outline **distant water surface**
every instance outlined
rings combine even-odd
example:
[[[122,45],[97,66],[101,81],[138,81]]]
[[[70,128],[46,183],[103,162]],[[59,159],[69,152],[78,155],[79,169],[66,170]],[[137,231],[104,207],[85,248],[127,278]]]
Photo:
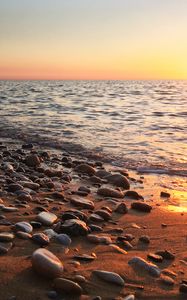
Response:
[[[48,141],[51,146],[65,142],[71,143],[72,147],[77,144],[83,145],[86,149],[90,149],[94,151],[109,154],[121,161],[131,164],[136,167],[143,166],[177,169],[182,170],[187,170],[187,81],[182,81],[0,81],[0,137],[22,137],[29,142],[36,141],[41,142]]]

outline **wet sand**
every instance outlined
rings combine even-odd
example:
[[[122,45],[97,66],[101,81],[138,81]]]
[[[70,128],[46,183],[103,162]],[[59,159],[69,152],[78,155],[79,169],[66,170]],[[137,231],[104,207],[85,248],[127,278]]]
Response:
[[[31,148],[16,144],[9,145],[6,149],[3,142],[0,148],[0,198],[2,199],[0,217],[0,233],[9,232],[16,234],[11,247],[6,254],[0,254],[0,299],[33,300],[39,300],[50,299],[48,292],[54,290],[53,279],[49,279],[35,271],[32,266],[31,257],[34,251],[42,246],[33,242],[32,238],[25,240],[17,236],[14,226],[19,221],[29,222],[37,220],[37,215],[44,209],[56,215],[58,219],[51,225],[33,229],[32,233],[41,232],[50,227],[57,231],[59,220],[63,225],[62,217],[63,213],[70,210],[77,210],[85,213],[88,227],[94,224],[101,227],[101,232],[92,231],[85,235],[70,236],[72,241],[68,249],[52,238],[46,248],[58,257],[62,262],[64,266],[63,278],[71,279],[74,283],[77,274],[85,277],[84,282],[78,282],[82,289],[82,294],[79,298],[71,293],[58,292],[55,299],[93,299],[97,296],[104,300],[123,299],[129,294],[135,295],[135,299],[187,299],[187,294],[178,291],[183,280],[187,280],[187,213],[185,209],[179,210],[168,210],[168,205],[172,200],[172,195],[175,195],[175,191],[171,191],[171,197],[161,202],[160,193],[167,190],[154,184],[154,177],[146,174],[144,176],[97,162],[59,152],[55,153],[37,147]],[[91,165],[95,172],[105,169],[112,174],[125,174],[130,184],[130,191],[136,191],[144,197],[144,202],[151,206],[151,212],[140,212],[131,208],[131,204],[136,201],[143,202],[132,197],[124,196],[127,190],[110,183],[106,178],[102,178],[100,183],[94,183],[93,176],[76,168],[83,163]],[[23,175],[33,183],[38,183],[39,187],[35,190],[25,187],[23,189],[32,197],[27,201],[18,199],[18,194],[9,190],[12,183],[21,184],[24,180],[16,179],[16,174]],[[134,268],[128,263],[135,255],[157,265],[161,271],[160,277],[153,277],[141,268]],[[98,269],[118,273],[123,279],[126,285],[120,286],[104,281],[92,273]],[[89,233],[100,236],[104,235],[111,238],[113,244],[127,251],[127,254],[121,253],[110,245],[112,243],[91,243],[88,238]],[[174,259],[164,259],[160,263],[147,258],[148,254],[156,252],[160,250],[167,250],[174,255]],[[123,198],[106,197],[97,194],[100,187],[104,187],[120,191],[124,194]],[[101,220],[97,222],[90,219],[90,215],[100,209],[108,212],[110,216],[109,220]],[[89,200],[95,204],[93,209],[85,209],[83,204],[76,206],[71,203],[71,198]],[[30,153],[36,155],[41,161],[35,166],[30,166],[24,162]],[[119,242],[119,238],[128,234],[132,236],[131,249],[127,249],[127,245]],[[127,206],[128,212],[123,214],[115,212],[116,205],[124,201]],[[95,257],[92,261],[79,261],[73,256],[85,254]],[[170,286],[162,280],[164,272],[175,281]],[[90,194],[77,192],[80,186],[90,188]],[[148,236],[150,243],[146,244],[138,239],[143,236]],[[11,207],[19,208],[14,212],[8,212],[2,207]],[[50,181],[51,185],[42,183],[43,178]]]

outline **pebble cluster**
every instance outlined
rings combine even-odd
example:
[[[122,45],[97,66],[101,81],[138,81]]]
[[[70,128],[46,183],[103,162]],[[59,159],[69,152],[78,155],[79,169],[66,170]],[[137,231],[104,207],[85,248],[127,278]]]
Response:
[[[17,239],[23,239],[27,243],[33,243],[37,246],[35,251],[30,254],[31,267],[36,276],[42,276],[51,282],[51,290],[46,291],[49,299],[69,299],[67,298],[58,298],[65,295],[73,300],[85,296],[93,300],[105,299],[100,295],[90,298],[84,286],[91,279],[85,277],[78,273],[71,279],[64,275],[65,266],[56,253],[52,253],[47,247],[54,242],[61,245],[65,257],[72,246],[72,242],[78,238],[83,237],[84,242],[100,245],[106,245],[110,251],[125,255],[134,248],[135,236],[123,232],[123,228],[118,228],[108,233],[104,232],[103,224],[117,224],[112,216],[128,214],[132,210],[142,214],[151,213],[153,207],[137,192],[131,188],[132,183],[141,179],[129,178],[127,170],[119,169],[112,172],[105,168],[101,161],[89,161],[85,159],[78,159],[67,153],[58,154],[36,148],[31,144],[25,144],[20,147],[7,148],[2,142],[0,149],[0,254],[5,255],[14,249]],[[129,259],[128,265],[133,268],[145,272],[155,280],[160,280],[165,286],[172,286],[176,283],[172,272],[165,273],[156,263],[175,259],[175,255],[166,249],[153,253],[148,253],[146,261],[144,258],[135,256]],[[120,274],[103,269],[92,270],[90,275],[103,282],[124,288],[126,284],[123,272]],[[76,253],[71,259],[75,266],[83,262],[88,264],[97,259],[97,255],[93,253]],[[130,294],[117,295],[115,299],[131,300],[136,299],[136,289]],[[143,235],[136,241],[149,247],[150,241],[149,236]],[[187,282],[181,282],[179,289],[180,293],[187,293]],[[110,205],[98,206],[101,201],[112,204],[112,210]],[[14,222],[15,217],[19,217],[20,221]],[[14,294],[12,299],[17,299]],[[86,183],[81,185],[80,181]]]

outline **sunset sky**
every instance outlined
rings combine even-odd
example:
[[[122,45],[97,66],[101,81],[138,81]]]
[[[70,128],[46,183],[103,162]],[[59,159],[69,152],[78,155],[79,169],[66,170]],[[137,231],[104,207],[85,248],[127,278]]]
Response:
[[[0,0],[0,79],[187,79],[187,0]]]

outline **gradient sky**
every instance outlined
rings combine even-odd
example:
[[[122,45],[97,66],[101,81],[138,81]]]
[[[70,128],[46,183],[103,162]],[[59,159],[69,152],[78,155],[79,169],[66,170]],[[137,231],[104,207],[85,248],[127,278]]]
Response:
[[[0,0],[0,79],[6,79],[187,79],[187,0]]]

